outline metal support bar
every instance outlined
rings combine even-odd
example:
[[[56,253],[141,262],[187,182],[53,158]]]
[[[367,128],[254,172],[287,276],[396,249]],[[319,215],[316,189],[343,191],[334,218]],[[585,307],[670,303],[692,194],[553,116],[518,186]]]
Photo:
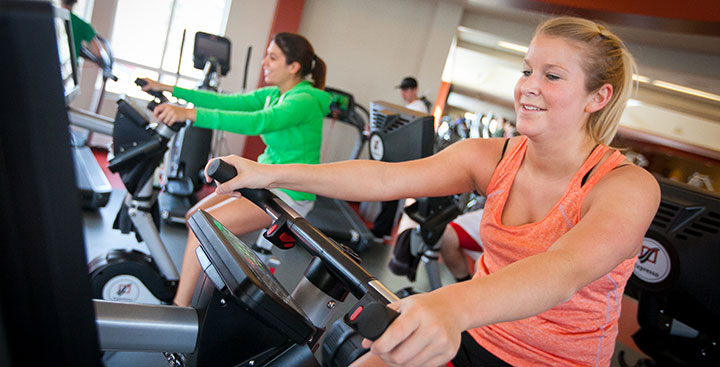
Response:
[[[101,349],[106,350],[139,351],[173,352],[190,353],[194,351],[196,347],[199,329],[197,312],[194,308],[163,305],[149,305],[98,300],[94,300],[97,326]]]
[[[105,116],[94,113],[90,111],[82,110],[70,107],[68,110],[68,116],[71,124],[80,127],[87,129],[93,132],[101,133],[107,135],[112,136],[113,127],[114,125],[113,120]]]

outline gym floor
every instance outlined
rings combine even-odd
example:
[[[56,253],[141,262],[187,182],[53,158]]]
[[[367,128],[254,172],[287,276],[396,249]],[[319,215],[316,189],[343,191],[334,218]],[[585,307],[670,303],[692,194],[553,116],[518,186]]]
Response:
[[[112,224],[125,194],[125,189],[115,188],[112,193],[108,205],[96,211],[84,211],[84,230],[87,258],[90,260],[115,248],[136,249],[148,253],[145,243],[138,243],[133,234],[124,235],[117,230],[112,229]],[[391,245],[377,244],[360,254],[362,263],[370,273],[376,276],[390,289],[394,291],[410,286],[422,291],[430,289],[424,269],[421,265],[416,282],[412,284],[404,277],[397,276],[388,271],[387,264],[391,255]],[[282,262],[275,275],[290,293],[301,277],[311,258],[303,249],[296,248],[283,251],[275,249],[274,253]],[[104,357],[105,366],[110,367],[142,366],[147,367],[165,367],[169,365],[161,353],[127,352],[105,352]],[[162,224],[161,236],[177,268],[180,268],[188,230],[184,226]],[[621,350],[625,351],[625,359],[631,367],[641,357],[639,353],[621,343],[617,343],[616,354]],[[345,303],[340,306],[335,314],[336,319],[340,317],[355,303],[355,297],[349,296]],[[445,284],[452,282],[452,277],[447,270],[441,267],[442,271],[441,277]],[[615,355],[611,367],[622,367]],[[250,238],[243,238],[247,243]]]

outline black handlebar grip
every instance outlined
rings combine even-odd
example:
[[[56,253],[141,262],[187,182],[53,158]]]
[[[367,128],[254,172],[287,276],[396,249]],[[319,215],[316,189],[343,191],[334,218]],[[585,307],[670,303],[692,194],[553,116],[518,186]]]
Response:
[[[136,78],[135,83],[137,85],[141,87],[143,87],[149,83],[145,80],[140,78]]]
[[[148,103],[147,108],[149,110],[152,112],[154,112],[154,109],[161,104],[159,103],[154,100],[153,100]]]
[[[149,90],[145,92],[159,99],[160,103],[164,103],[168,102],[168,100],[165,96],[162,91],[153,90]],[[137,85],[141,87],[143,87],[147,85],[149,83],[145,80],[140,78],[136,78],[135,83]],[[147,109],[153,110],[154,106],[151,108],[149,104]]]
[[[220,159],[215,159],[210,162],[207,169],[208,176],[221,183],[228,181],[236,176],[237,172],[235,168],[231,165],[227,163]]]
[[[236,169],[231,165],[219,159],[215,159],[208,164],[207,171],[208,176],[221,183],[228,181],[237,175]],[[269,191],[265,189],[252,189],[244,188],[238,190],[242,196],[246,198],[262,209],[266,207],[268,203],[272,201],[273,194]]]
[[[361,335],[366,338],[373,341],[380,337],[390,325],[400,314],[385,304],[375,301],[365,303],[361,300],[358,305],[345,316],[345,322],[354,329]]]
[[[167,126],[173,131],[177,132],[181,129],[185,127],[187,125],[185,121],[179,121],[174,123],[170,126]]]

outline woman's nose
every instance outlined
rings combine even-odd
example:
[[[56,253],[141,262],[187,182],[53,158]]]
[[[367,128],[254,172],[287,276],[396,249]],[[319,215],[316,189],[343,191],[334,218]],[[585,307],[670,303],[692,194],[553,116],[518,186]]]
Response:
[[[532,75],[522,80],[521,79],[520,90],[523,95],[537,95],[539,92],[539,84],[537,78]]]

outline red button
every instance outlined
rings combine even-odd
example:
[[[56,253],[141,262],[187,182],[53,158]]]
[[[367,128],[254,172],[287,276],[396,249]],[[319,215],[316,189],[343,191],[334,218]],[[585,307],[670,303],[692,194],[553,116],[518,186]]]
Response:
[[[268,236],[272,235],[275,230],[277,230],[278,226],[277,224],[273,224],[266,232],[266,233]]]
[[[279,237],[280,241],[287,243],[293,243],[295,242],[295,238],[291,236],[286,233],[282,233]]]
[[[359,306],[351,315],[350,317],[350,321],[355,321],[358,316],[360,315],[363,310],[363,306]]]

